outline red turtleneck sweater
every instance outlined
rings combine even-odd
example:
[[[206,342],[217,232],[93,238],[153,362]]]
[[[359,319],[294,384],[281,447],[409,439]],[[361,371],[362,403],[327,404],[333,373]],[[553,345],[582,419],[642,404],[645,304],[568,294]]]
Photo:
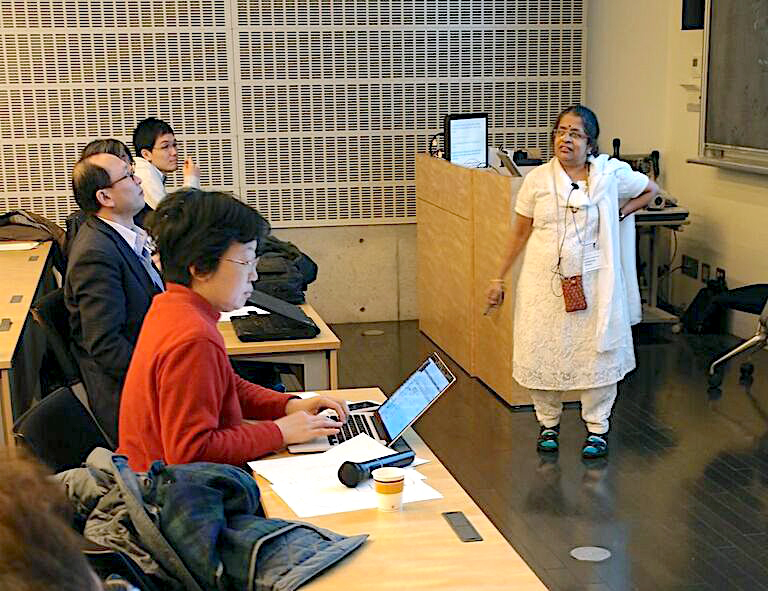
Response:
[[[273,420],[284,416],[286,403],[293,396],[276,392],[248,382],[236,375],[228,359],[223,339],[216,326],[219,314],[205,299],[188,288],[169,282],[166,292],[155,297],[145,318],[129,367],[122,393],[119,418],[119,453],[128,456],[130,467],[136,471],[146,471],[153,460],[161,459],[170,464],[206,461],[239,465],[283,446],[282,434]],[[245,423],[242,419],[256,419],[254,423]]]

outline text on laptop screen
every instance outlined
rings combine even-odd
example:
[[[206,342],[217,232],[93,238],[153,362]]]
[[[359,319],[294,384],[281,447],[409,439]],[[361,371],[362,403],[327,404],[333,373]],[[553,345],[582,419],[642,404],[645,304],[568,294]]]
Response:
[[[384,405],[379,408],[379,415],[388,431],[393,438],[402,432],[422,411],[433,400],[448,386],[449,381],[433,359],[429,359],[397,389]]]

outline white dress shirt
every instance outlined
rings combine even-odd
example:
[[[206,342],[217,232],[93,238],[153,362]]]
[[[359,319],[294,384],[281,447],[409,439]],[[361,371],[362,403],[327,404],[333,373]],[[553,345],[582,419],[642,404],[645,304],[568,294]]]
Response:
[[[149,237],[146,231],[138,226],[136,226],[132,229],[113,221],[100,216],[96,216],[117,231],[126,242],[142,263],[153,282],[162,291],[164,291],[164,286],[161,278],[157,270],[152,267],[151,258],[151,253],[149,247]]]
[[[165,187],[165,182],[167,178],[158,168],[148,161],[141,157],[135,158],[135,173],[141,180],[141,186],[144,192],[144,197],[147,204],[155,210],[160,203],[168,193]],[[184,178],[184,186],[200,189],[200,180],[197,176],[192,175]]]

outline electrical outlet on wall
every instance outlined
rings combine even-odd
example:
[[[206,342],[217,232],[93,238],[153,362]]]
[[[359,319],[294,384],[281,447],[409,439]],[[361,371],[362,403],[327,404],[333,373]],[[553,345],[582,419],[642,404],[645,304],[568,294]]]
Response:
[[[683,274],[692,278],[697,279],[698,277],[698,260],[694,258],[684,254],[682,257],[682,264],[681,266]]]
[[[702,72],[701,57],[697,55],[692,56],[690,61],[691,73],[691,79],[698,82],[701,78]]]

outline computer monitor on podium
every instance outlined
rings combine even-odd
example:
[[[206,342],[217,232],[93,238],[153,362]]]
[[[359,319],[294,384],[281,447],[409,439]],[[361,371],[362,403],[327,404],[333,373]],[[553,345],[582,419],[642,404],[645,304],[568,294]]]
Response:
[[[484,168],[488,166],[488,113],[474,113],[472,114],[456,114],[446,115],[444,124],[445,158],[454,164],[474,168]]]

